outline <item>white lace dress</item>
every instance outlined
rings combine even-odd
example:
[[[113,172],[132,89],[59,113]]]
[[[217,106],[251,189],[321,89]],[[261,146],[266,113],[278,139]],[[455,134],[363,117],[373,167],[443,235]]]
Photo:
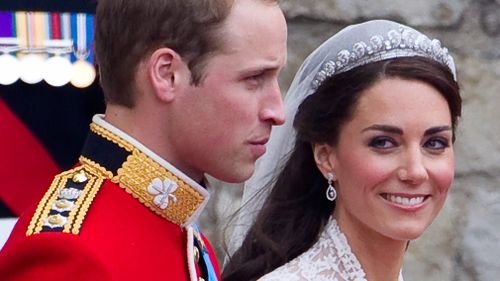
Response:
[[[271,272],[259,279],[259,281],[323,281],[367,281],[365,273],[355,255],[353,254],[345,236],[340,230],[335,219],[331,218],[330,219],[319,239],[311,248],[294,259]],[[398,281],[403,281],[401,274]]]

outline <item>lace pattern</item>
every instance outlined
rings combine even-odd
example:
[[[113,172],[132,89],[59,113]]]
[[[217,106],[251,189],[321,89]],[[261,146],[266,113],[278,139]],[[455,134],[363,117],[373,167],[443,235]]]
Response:
[[[296,258],[259,279],[259,281],[276,281],[280,280],[295,281],[306,281],[310,280],[319,281],[367,281],[365,273],[356,257],[352,252],[345,236],[340,230],[335,219],[331,218],[330,219],[319,239],[311,248]]]
[[[356,257],[352,252],[345,235],[341,232],[336,220],[332,216],[317,242],[308,250],[296,258],[259,279],[259,281],[280,281],[284,280],[291,281],[367,281],[365,273],[361,265]],[[400,273],[399,281],[404,281]]]

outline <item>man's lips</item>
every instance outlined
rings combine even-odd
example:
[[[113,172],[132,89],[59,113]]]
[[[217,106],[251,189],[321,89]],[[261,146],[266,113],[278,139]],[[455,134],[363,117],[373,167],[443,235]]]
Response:
[[[258,158],[263,155],[266,151],[266,145],[269,140],[269,138],[267,137],[259,137],[261,138],[256,138],[248,142],[251,146],[251,149],[255,157]]]
[[[250,140],[249,143],[253,145],[266,145],[269,140],[269,138],[267,137],[262,137],[264,138],[253,139],[255,140]]]

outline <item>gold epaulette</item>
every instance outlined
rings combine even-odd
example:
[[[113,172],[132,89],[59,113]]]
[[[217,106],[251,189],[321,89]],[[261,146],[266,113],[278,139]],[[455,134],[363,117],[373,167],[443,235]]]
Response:
[[[87,212],[96,194],[102,185],[105,178],[97,171],[92,170],[92,168],[84,165],[64,172],[55,177],[49,189],[40,202],[32,218],[26,233],[27,236],[44,232],[59,232],[70,233],[78,235]]]

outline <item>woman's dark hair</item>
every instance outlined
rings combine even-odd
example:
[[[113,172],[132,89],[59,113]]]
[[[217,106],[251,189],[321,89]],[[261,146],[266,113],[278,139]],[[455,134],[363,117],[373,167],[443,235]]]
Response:
[[[274,182],[271,192],[244,240],[242,245],[230,259],[223,272],[222,278],[226,281],[255,280],[267,273],[293,259],[311,247],[317,240],[336,205],[326,199],[325,190],[327,183],[317,167],[313,156],[312,143],[327,143],[336,146],[342,126],[352,118],[361,94],[381,79],[388,78],[422,81],[432,86],[441,93],[448,103],[454,135],[456,125],[461,113],[461,101],[458,85],[449,69],[433,60],[421,57],[392,59],[368,64],[334,76],[325,80],[315,93],[306,98],[299,107],[293,123],[297,133],[295,145],[283,169]]]

